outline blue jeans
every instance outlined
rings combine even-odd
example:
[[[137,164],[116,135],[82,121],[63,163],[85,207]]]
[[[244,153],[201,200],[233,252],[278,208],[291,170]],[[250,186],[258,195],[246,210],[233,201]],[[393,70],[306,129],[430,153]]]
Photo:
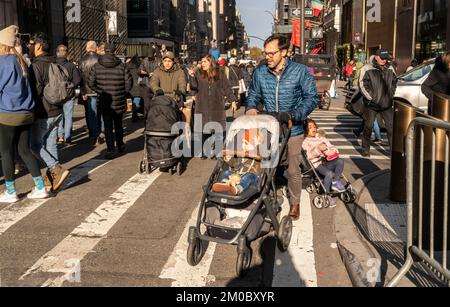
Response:
[[[378,119],[375,119],[374,126],[373,125],[373,130],[375,134],[375,138],[378,140],[382,140],[381,131],[378,121]]]
[[[255,174],[251,173],[247,173],[243,175],[242,174],[240,184],[237,186],[239,193],[243,193],[245,191],[250,187],[258,182],[258,178]],[[234,174],[238,173],[239,172],[233,170],[229,170],[224,172],[224,177],[223,182],[228,181],[229,177]]]
[[[373,130],[375,134],[375,138],[378,140],[382,140],[381,131],[381,129],[378,122],[378,119],[376,118],[373,126]],[[358,135],[362,134],[364,130],[365,124],[365,122],[363,121],[361,126],[355,131],[358,132]]]
[[[89,96],[87,102],[87,111],[86,118],[87,118],[90,137],[94,138],[98,138],[100,132],[104,132],[105,130],[104,122],[103,118],[101,114],[98,110],[97,104],[97,100],[98,100],[96,96]]]
[[[45,163],[49,170],[52,170],[59,162],[57,146],[57,138],[58,126],[63,117],[62,114],[56,117],[45,119],[36,119],[36,120],[32,127],[31,138],[31,149],[34,155],[38,158]]]
[[[58,129],[58,137],[60,138],[64,138],[66,142],[70,142],[71,140],[72,134],[73,116],[75,99],[70,100],[64,104],[63,109],[64,113],[63,115],[63,119],[60,121]]]
[[[140,107],[142,99],[141,97],[134,97],[132,103],[133,101],[132,106],[132,114],[133,116],[137,116],[138,114],[138,108]]]

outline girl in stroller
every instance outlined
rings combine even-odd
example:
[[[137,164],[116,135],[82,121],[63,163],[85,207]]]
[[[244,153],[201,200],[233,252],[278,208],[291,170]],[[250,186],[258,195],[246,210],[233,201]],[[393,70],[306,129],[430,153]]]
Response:
[[[338,193],[344,193],[348,189],[340,182],[344,169],[344,161],[339,158],[339,152],[330,142],[318,128],[316,123],[313,119],[308,119],[305,124],[306,132],[306,136],[303,145],[303,149],[306,153],[308,159],[317,172],[324,177],[323,184],[326,193],[328,197],[330,208],[336,207],[336,199],[330,195],[331,191]]]

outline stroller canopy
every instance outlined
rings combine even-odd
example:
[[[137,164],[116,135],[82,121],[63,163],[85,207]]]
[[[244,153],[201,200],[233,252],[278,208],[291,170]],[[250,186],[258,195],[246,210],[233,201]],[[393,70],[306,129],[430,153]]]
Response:
[[[232,124],[228,132],[225,144],[226,152],[234,151],[237,152],[246,152],[246,150],[242,150],[241,145],[246,131],[253,130],[257,130],[264,134],[266,144],[257,144],[260,145],[265,145],[260,152],[259,149],[257,156],[261,155],[261,159],[267,159],[273,156],[273,150],[277,152],[280,138],[280,124],[273,116],[267,115],[260,115],[256,116],[243,116],[236,119]]]

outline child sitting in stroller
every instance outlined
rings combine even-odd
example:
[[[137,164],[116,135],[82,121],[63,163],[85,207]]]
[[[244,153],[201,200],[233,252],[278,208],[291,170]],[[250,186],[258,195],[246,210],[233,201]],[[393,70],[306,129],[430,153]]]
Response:
[[[243,138],[242,147],[240,154],[241,157],[232,156],[225,152],[224,162],[226,162],[230,168],[230,169],[224,172],[221,182],[215,183],[212,188],[213,192],[222,193],[228,193],[229,195],[236,196],[241,194],[258,182],[258,174],[261,168],[260,162],[257,154],[258,152],[258,146],[262,144],[265,140],[263,132],[259,129],[248,129],[250,130],[245,130]]]
[[[322,131],[318,131],[318,127],[315,121],[311,119],[307,119],[305,126],[306,136],[303,145],[303,150],[307,153],[307,157],[313,166],[324,178],[323,185],[327,194],[330,194],[331,190],[338,193],[344,193],[346,190],[345,186],[340,182],[344,169],[344,161],[339,158],[339,151],[331,144]],[[336,200],[330,196],[328,196],[331,208],[336,206]]]

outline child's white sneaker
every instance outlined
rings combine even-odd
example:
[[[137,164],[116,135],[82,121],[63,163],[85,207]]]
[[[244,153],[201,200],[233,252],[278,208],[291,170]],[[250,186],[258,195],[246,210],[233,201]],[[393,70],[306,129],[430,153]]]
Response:
[[[34,188],[32,192],[27,195],[28,199],[36,200],[39,199],[45,199],[49,197],[49,194],[45,188],[41,190]]]
[[[10,204],[15,203],[19,201],[19,199],[16,192],[15,192],[12,194],[8,193],[5,189],[0,195],[0,203],[6,203]]]

